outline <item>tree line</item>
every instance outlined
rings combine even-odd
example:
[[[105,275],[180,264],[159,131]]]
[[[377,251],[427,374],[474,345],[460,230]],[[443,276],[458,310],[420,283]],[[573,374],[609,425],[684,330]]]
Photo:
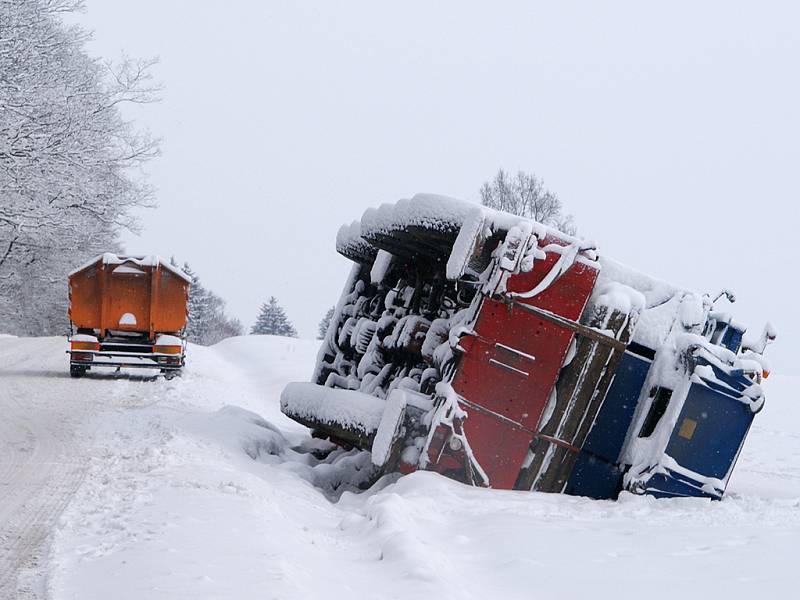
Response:
[[[123,116],[120,108],[127,104],[144,104],[156,101],[159,89],[149,72],[154,60],[124,59],[116,64],[89,57],[85,48],[89,34],[79,26],[64,24],[63,16],[84,8],[80,0],[5,0],[0,3],[0,324],[7,332],[31,335],[62,333],[66,327],[67,299],[66,272],[103,251],[119,251],[119,233],[139,228],[132,209],[153,205],[153,192],[141,174],[141,166],[159,153],[158,142]]]

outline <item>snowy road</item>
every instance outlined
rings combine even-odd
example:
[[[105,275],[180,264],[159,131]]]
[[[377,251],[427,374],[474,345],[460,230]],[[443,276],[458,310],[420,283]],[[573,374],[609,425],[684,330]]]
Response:
[[[79,389],[71,385],[64,353],[65,345],[49,338],[29,339],[0,338],[0,598],[35,598],[42,594],[42,562],[46,560],[48,539],[62,511],[82,481],[86,468],[87,439],[80,431],[109,405],[105,400],[107,381],[89,381]]]
[[[768,404],[756,421],[724,501],[666,500],[625,496],[618,503],[552,495],[472,489],[427,472],[382,482],[364,493],[331,493],[341,481],[356,481],[367,464],[358,453],[342,453],[334,464],[292,450],[308,433],[279,413],[277,396],[286,381],[307,379],[316,348],[315,342],[252,336],[229,340],[211,348],[192,348],[187,374],[176,380],[98,377],[72,381],[67,376],[62,339],[0,339],[0,433],[1,597],[72,599],[207,599],[316,598],[342,595],[370,598],[582,598],[590,596],[626,598],[723,597],[727,598],[788,597],[800,581],[795,556],[800,537],[800,404],[794,400],[798,378],[773,376],[767,384]]]
[[[132,371],[119,378],[111,370],[101,370],[76,381],[69,377],[65,340],[61,338],[17,338],[0,336],[0,600],[34,599],[50,597],[47,581],[53,535],[58,529],[62,513],[82,483],[93,460],[97,462],[97,432],[106,426],[105,434],[123,436],[119,423],[137,423],[136,411],[157,405],[164,398],[161,394],[175,385],[145,371]],[[226,381],[222,379],[214,389],[209,406],[223,406]],[[179,407],[172,404],[171,411],[183,414],[196,407]],[[248,386],[241,382],[236,386],[240,402],[246,403],[240,392]],[[282,381],[279,377],[270,392],[277,395]],[[288,421],[284,424],[290,430],[303,430]],[[114,423],[114,432],[107,432],[108,423]],[[194,396],[197,403],[204,397],[201,392]]]

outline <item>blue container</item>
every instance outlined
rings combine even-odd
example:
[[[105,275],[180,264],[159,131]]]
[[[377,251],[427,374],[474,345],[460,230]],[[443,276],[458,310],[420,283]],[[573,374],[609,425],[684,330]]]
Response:
[[[618,495],[622,488],[624,470],[620,466],[600,457],[591,454],[582,450],[578,455],[565,491],[567,494],[584,496],[596,499],[615,499]]]
[[[660,497],[695,496],[720,499],[724,492],[728,477],[737,459],[755,414],[751,408],[752,400],[740,393],[753,383],[740,372],[726,373],[699,357],[696,364],[713,368],[714,377],[709,377],[697,372],[702,382],[691,385],[682,409],[664,453],[673,460],[663,460],[662,464],[678,463],[675,468],[667,468],[666,473],[655,474],[644,482],[643,492]]]
[[[577,460],[565,490],[567,494],[586,496],[599,499],[615,498],[621,489],[623,471],[616,465],[639,400],[640,394],[652,362],[652,352],[643,347],[638,347],[632,344],[625,352],[616,371],[615,376]]]

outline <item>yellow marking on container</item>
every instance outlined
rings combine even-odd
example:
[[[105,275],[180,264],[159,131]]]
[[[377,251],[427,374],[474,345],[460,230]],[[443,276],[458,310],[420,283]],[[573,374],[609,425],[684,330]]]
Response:
[[[687,418],[685,418],[682,423],[679,431],[677,435],[691,441],[697,426],[697,421]]]

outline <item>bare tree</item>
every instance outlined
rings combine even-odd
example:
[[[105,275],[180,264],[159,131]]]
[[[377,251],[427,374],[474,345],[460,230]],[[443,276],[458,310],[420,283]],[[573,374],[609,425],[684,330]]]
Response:
[[[141,61],[126,58],[116,65],[90,58],[84,48],[90,34],[76,26],[67,26],[61,15],[84,9],[82,0],[0,0],[0,323],[18,333],[52,333],[66,317],[54,320],[46,315],[66,312],[66,271],[102,250],[116,250],[118,231],[138,227],[131,208],[152,205],[152,191],[143,178],[139,167],[158,153],[158,142],[135,128],[119,111],[123,105],[154,102],[158,89],[149,75],[153,60]]]
[[[484,183],[480,189],[481,203],[485,206],[522,216],[556,228],[566,233],[573,235],[576,230],[572,221],[572,216],[563,214],[562,204],[557,195],[545,187],[543,181],[534,174],[520,171],[513,177],[507,174],[504,170],[500,169],[492,181]]]

